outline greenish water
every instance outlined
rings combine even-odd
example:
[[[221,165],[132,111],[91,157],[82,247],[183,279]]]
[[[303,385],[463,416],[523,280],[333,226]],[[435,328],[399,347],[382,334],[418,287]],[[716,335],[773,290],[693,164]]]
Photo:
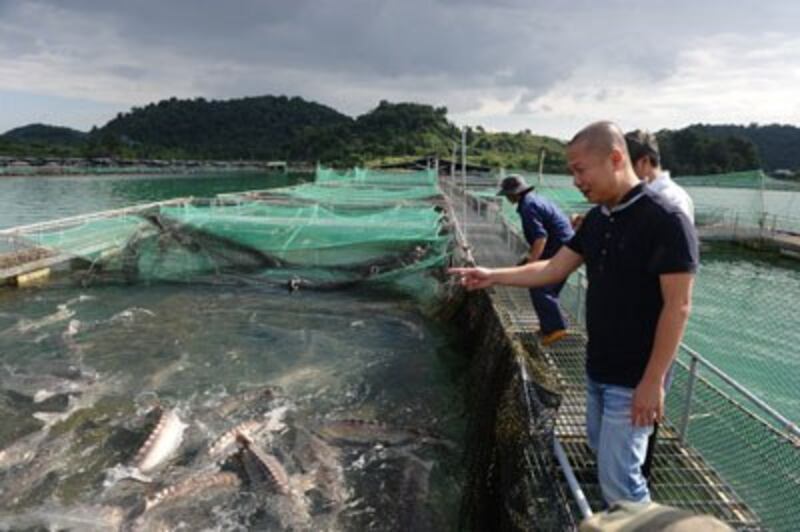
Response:
[[[218,436],[237,424],[278,408],[286,408],[286,428],[271,440],[270,452],[281,458],[289,474],[299,478],[310,467],[295,456],[298,434],[319,429],[327,420],[352,418],[371,420],[427,431],[457,443],[462,431],[458,382],[460,369],[448,332],[424,317],[413,302],[373,293],[295,293],[256,287],[155,285],[147,287],[106,286],[83,290],[67,287],[5,293],[0,302],[0,350],[4,367],[18,375],[48,377],[68,363],[97,373],[98,378],[79,397],[83,411],[67,417],[68,431],[57,424],[43,443],[30,447],[35,456],[12,467],[0,469],[0,517],[38,515],[53,508],[83,508],[98,504],[129,508],[129,501],[145,497],[146,486],[124,480],[109,488],[104,482],[116,465],[129,463],[146,433],[141,424],[142,406],[155,400],[177,410],[188,427],[184,443],[171,462],[156,473],[158,482],[167,484],[200,469],[195,458]],[[452,448],[413,442],[406,448],[385,447],[367,437],[365,442],[346,442],[336,447],[343,476],[337,489],[351,492],[347,507],[311,513],[321,529],[333,518],[343,530],[392,530],[403,511],[420,512],[442,527],[455,522],[458,499],[459,454]],[[32,415],[42,411],[62,412],[66,405],[31,402],[15,379],[8,379],[0,401],[1,449],[39,432],[41,425]],[[257,527],[264,516],[252,515],[241,493],[213,502],[222,516],[214,520],[221,529]],[[246,404],[230,413],[214,413],[228,398],[266,384],[280,389],[278,400],[255,409]],[[387,501],[387,493],[407,498],[402,474],[411,451],[429,470],[422,476],[419,500]],[[400,476],[385,477],[383,469],[400,467]]]
[[[125,207],[135,204],[188,196],[203,197],[212,197],[216,194],[291,185],[303,180],[311,180],[312,176],[305,174],[271,174],[259,172],[220,172],[162,176],[145,175],[139,176],[128,175],[36,177],[0,177],[0,229],[86,213]]]
[[[693,310],[685,337],[685,343],[700,353],[793,421],[800,422],[800,312],[797,305],[800,295],[800,262],[773,254],[748,251],[738,246],[719,244],[704,244],[701,254],[701,266],[696,282],[693,298]]]

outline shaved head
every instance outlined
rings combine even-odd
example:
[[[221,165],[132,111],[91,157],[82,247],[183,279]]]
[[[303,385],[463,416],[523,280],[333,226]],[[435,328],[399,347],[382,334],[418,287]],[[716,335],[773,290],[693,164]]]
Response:
[[[625,138],[623,133],[619,126],[612,122],[608,121],[598,121],[587,126],[577,133],[568,144],[568,149],[579,145],[586,150],[602,156],[608,155],[614,148],[618,149],[629,159]]]
[[[617,125],[609,121],[601,121],[590,124],[577,133],[567,145],[567,159],[568,167],[574,178],[574,184],[590,202],[609,206],[615,206],[627,192],[640,182],[632,167],[623,132]]]

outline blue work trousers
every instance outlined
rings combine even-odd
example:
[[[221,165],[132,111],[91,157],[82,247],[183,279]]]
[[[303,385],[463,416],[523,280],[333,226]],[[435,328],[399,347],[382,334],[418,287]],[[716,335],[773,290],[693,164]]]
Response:
[[[559,305],[559,294],[564,285],[564,282],[555,284],[547,285],[529,290],[531,300],[539,321],[542,335],[546,335],[555,331],[567,328],[567,323]]]

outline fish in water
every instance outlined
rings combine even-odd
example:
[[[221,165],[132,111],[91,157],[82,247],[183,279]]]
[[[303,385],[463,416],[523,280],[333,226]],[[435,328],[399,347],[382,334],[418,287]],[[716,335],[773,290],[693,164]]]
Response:
[[[412,530],[420,532],[438,530],[434,524],[433,513],[429,502],[430,478],[434,463],[433,461],[425,461],[410,453],[404,453],[405,458],[402,476],[396,499],[399,507],[399,530]]]
[[[14,392],[20,395],[32,398],[35,403],[40,403],[56,395],[71,394],[80,394],[97,382],[98,374],[92,370],[82,369],[77,366],[71,365],[58,372],[42,373],[21,373],[6,365],[0,369],[0,388]]]
[[[184,505],[188,504],[195,506],[198,498],[208,499],[229,492],[238,490],[242,481],[236,473],[223,471],[213,471],[197,473],[165,487],[148,496],[128,512],[128,521],[120,528],[124,531],[137,531],[174,530],[176,526],[170,526],[160,519],[163,515],[162,509],[166,507],[173,508],[177,505]]]
[[[184,430],[188,427],[181,420],[175,410],[167,408],[162,414],[154,429],[148,437],[138,452],[134,460],[134,466],[139,472],[144,473],[150,472],[168,459],[181,446]]]
[[[238,475],[232,472],[218,471],[196,474],[165,488],[146,498],[144,508],[145,513],[158,506],[174,502],[181,499],[185,499],[206,494],[212,490],[234,490],[239,488],[241,481]]]
[[[445,439],[422,430],[410,427],[397,427],[376,421],[357,419],[339,419],[324,421],[317,430],[319,435],[329,441],[343,443],[368,445],[379,444],[395,446],[417,443],[426,443],[450,447],[454,444]]]
[[[67,304],[61,304],[57,306],[57,311],[51,314],[36,320],[20,319],[13,331],[14,332],[23,333],[34,332],[53,324],[72,318],[76,312],[69,308]]]
[[[271,441],[273,434],[283,432],[286,428],[285,417],[292,407],[286,403],[271,409],[267,412],[231,427],[218,437],[208,446],[206,455],[214,459],[223,458],[235,443],[237,434],[241,434],[251,439],[257,439],[267,442]]]
[[[304,494],[310,487],[308,478],[303,475],[289,475],[281,462],[273,455],[264,451],[253,440],[241,435],[236,439],[241,449],[236,456],[252,489],[263,486],[267,488],[264,493],[268,495],[277,495],[264,500],[265,507],[273,509],[279,519],[281,529],[296,530],[312,530],[309,500]]]
[[[145,315],[149,317],[155,317],[155,313],[146,308],[136,307],[131,307],[113,315],[108,319],[108,323],[113,324],[122,323],[129,324],[135,321],[137,314]]]
[[[28,512],[11,516],[0,515],[0,530],[65,530],[87,532],[105,532],[119,529],[123,523],[125,512],[122,508],[113,506],[99,506],[95,505],[66,508],[54,505],[48,505]]]
[[[237,445],[237,438],[243,436],[253,440],[255,434],[263,424],[263,420],[250,420],[239,424],[225,432],[214,441],[208,448],[207,454],[211,459],[216,460],[225,458],[232,449]]]
[[[240,448],[239,458],[251,484],[266,484],[271,490],[283,495],[288,495],[290,491],[289,476],[285,469],[275,456],[263,451],[246,435],[238,434],[236,440]]]
[[[326,510],[335,515],[343,509],[345,504],[352,496],[345,477],[341,450],[332,446],[320,437],[305,428],[297,427],[293,454],[303,470],[309,473],[313,483],[312,490],[323,499],[322,503]]]
[[[42,442],[46,440],[51,429],[59,423],[69,420],[73,415],[82,410],[91,408],[95,403],[107,394],[108,390],[119,388],[122,381],[115,377],[96,381],[95,385],[86,388],[80,395],[70,395],[67,400],[65,408],[60,411],[52,412],[36,411],[31,416],[45,424],[42,428],[17,440],[0,450],[0,469],[9,468],[21,464],[29,462],[37,453],[38,448]],[[38,403],[39,407],[52,405],[54,401]]]
[[[177,359],[170,362],[163,366],[148,378],[144,387],[145,389],[156,390],[160,390],[167,381],[174,375],[183,371],[187,368],[189,360],[189,353],[183,352]]]
[[[65,465],[65,455],[74,444],[74,434],[66,433],[53,438],[46,438],[39,442],[32,442],[32,455],[24,456],[24,460],[17,464],[13,464],[4,472],[0,486],[0,508],[6,509],[14,507],[22,507],[28,505],[32,500],[54,489],[53,480]],[[43,431],[35,434],[50,434]]]
[[[262,402],[267,403],[282,394],[278,387],[270,386],[265,386],[244,391],[230,396],[223,399],[219,405],[214,408],[214,412],[221,416],[226,417],[240,409],[248,407],[256,403]]]
[[[4,448],[0,450],[0,471],[20,464],[28,462],[34,458],[42,441],[47,437],[47,430],[37,430],[13,442]]]

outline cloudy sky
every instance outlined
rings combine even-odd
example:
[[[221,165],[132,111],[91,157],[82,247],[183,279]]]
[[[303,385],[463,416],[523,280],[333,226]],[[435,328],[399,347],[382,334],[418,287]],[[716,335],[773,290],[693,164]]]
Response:
[[[800,123],[800,2],[793,0],[691,0],[649,1],[593,0],[77,0],[0,0],[0,132],[35,121],[87,130],[132,107],[171,97],[220,99],[267,94],[298,95],[355,116],[374,108],[381,99],[445,105],[456,124],[484,125],[487,129],[513,131],[525,129],[566,139],[589,121],[607,117],[627,128],[673,128],[695,123]]]

